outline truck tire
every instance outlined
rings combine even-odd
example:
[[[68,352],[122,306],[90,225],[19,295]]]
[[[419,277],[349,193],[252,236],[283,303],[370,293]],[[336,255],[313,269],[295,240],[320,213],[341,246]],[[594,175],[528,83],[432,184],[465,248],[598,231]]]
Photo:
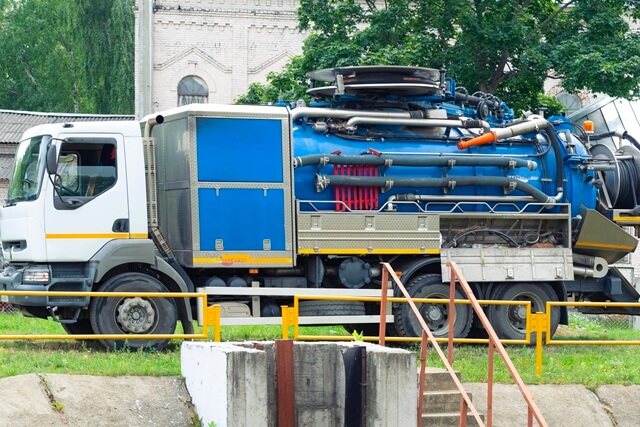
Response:
[[[115,297],[93,297],[90,306],[90,318],[92,327],[96,334],[173,334],[176,328],[177,320],[177,309],[174,301],[169,298]],[[147,275],[139,273],[123,273],[107,280],[97,291],[102,292],[167,292],[166,287],[156,279]],[[100,339],[101,344],[110,349],[157,350],[165,347],[169,339],[128,339],[124,337],[120,339]]]
[[[312,301],[307,300],[299,302],[299,316],[352,316],[365,315],[365,308],[363,302],[355,301]],[[340,323],[338,318],[335,323]]]
[[[95,333],[91,325],[90,319],[86,318],[81,318],[83,319],[79,319],[74,323],[61,323],[62,328],[70,335],[91,335]]]
[[[557,296],[550,284],[542,283],[516,283],[512,284],[503,284],[495,288],[490,296],[490,300],[511,301],[531,301],[531,312],[545,312],[547,301],[557,301]],[[490,305],[487,310],[487,316],[500,339],[525,340],[526,324],[526,307],[519,305]],[[552,337],[557,329],[560,319],[560,308],[556,307],[552,310],[551,321],[551,331]],[[531,346],[536,344],[536,333],[531,333]]]
[[[425,274],[414,278],[409,281],[406,287],[412,298],[434,298],[449,300],[449,286],[442,283],[441,276],[436,274]],[[418,309],[435,338],[447,338],[449,329],[449,303],[437,304],[415,303]],[[394,323],[399,337],[420,337],[423,329],[408,303],[394,304]],[[469,332],[473,318],[471,307],[467,304],[456,304],[454,313],[454,338],[465,338]],[[456,290],[455,299],[465,299],[460,291]]]

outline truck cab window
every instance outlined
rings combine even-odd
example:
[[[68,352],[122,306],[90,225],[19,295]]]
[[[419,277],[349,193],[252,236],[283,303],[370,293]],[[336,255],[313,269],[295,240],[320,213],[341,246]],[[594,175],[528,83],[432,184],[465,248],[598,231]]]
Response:
[[[59,189],[62,196],[73,196],[96,197],[105,192],[115,184],[117,176],[116,161],[116,148],[115,141],[105,143],[102,139],[100,143],[91,142],[85,143],[70,141],[62,145],[58,161],[58,170],[57,170]]]
[[[21,142],[16,153],[16,157],[13,170],[7,197],[7,203],[12,203],[35,200],[38,196],[40,189],[44,172],[43,150],[46,150],[47,140],[51,137],[47,136],[38,136]]]

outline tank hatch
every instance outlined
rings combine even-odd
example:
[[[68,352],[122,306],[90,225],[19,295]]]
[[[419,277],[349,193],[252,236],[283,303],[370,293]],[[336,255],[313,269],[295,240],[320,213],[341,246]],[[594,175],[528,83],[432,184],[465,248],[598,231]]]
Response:
[[[312,88],[308,90],[307,94],[319,98],[331,98],[337,95],[350,95],[354,96],[371,94],[376,95],[393,95],[403,97],[411,97],[431,95],[437,95],[442,96],[442,90],[444,86],[444,73],[441,74],[439,70],[419,67],[393,66],[383,66],[365,66],[343,67],[315,71],[307,74],[311,81]],[[330,84],[317,86],[319,82]]]

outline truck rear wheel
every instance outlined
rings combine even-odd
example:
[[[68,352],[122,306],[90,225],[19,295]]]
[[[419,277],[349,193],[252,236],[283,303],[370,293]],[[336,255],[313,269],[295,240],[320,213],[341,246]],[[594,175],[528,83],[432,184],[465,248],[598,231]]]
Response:
[[[447,338],[449,330],[449,286],[442,283],[441,276],[436,274],[426,274],[411,279],[406,286],[409,294],[414,298],[444,299],[448,301],[440,304],[416,303],[417,308],[431,331],[436,338]],[[394,323],[399,336],[408,337],[420,337],[423,329],[408,303],[399,303],[394,305]],[[469,332],[473,318],[471,306],[467,304],[456,304],[454,312],[454,338],[465,338]],[[465,299],[461,292],[456,290],[455,299]]]
[[[90,319],[86,318],[81,318],[83,319],[79,319],[74,323],[61,323],[62,328],[70,335],[91,335],[95,333],[91,325]]]
[[[327,300],[317,301],[307,300],[299,302],[299,316],[332,316],[336,317],[341,316],[356,316],[365,315],[365,308],[363,302],[355,301],[325,301]],[[340,319],[336,318],[336,323],[340,324]]]
[[[558,301],[557,295],[549,284],[543,283],[515,283],[513,284],[503,284],[495,288],[490,296],[490,300],[511,301],[531,301],[531,313],[546,312],[546,302],[551,301]],[[487,310],[487,316],[500,339],[525,340],[526,324],[526,307],[521,305],[490,305]],[[552,310],[551,319],[551,336],[556,332],[560,319],[560,309],[557,307]],[[531,333],[531,345],[535,345],[536,339],[536,333]]]
[[[169,298],[149,298],[137,297],[93,297],[90,306],[90,318],[92,327],[96,334],[173,334],[176,328],[177,320],[177,309],[174,301]],[[110,278],[99,288],[97,292],[167,292],[166,287],[155,278],[139,273],[125,273]],[[127,348],[132,350],[145,349],[163,349],[170,339],[128,339],[124,337],[120,339],[100,339],[101,344],[110,349],[120,349]]]

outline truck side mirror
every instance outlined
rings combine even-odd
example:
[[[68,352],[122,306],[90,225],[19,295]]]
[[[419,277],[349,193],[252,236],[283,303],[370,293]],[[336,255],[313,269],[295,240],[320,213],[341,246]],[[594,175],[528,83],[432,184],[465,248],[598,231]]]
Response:
[[[58,167],[56,146],[54,144],[50,144],[47,149],[46,158],[46,167],[48,174],[52,175],[57,174],[57,167]]]

